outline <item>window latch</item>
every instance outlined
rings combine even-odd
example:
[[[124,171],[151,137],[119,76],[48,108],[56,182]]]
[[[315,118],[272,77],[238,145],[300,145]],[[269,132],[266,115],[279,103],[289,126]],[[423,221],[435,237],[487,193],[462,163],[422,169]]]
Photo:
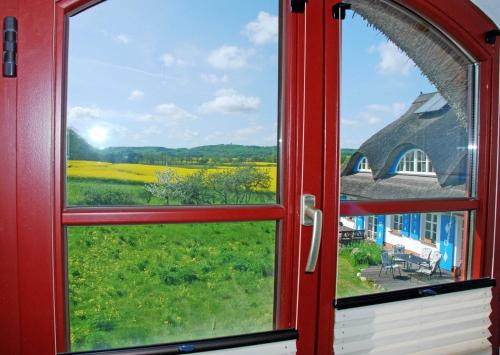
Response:
[[[17,77],[17,37],[18,26],[17,19],[12,16],[8,16],[4,18],[3,25],[3,77]]]
[[[500,36],[500,30],[492,30],[485,33],[485,39],[486,43],[491,44],[495,44],[496,42],[496,37],[499,36]]]
[[[304,13],[305,9],[305,5],[307,1],[308,0],[290,0],[290,11],[293,13]]]
[[[334,19],[337,19],[344,20],[346,15],[346,10],[351,9],[351,4],[346,3],[342,2],[339,2],[332,7],[332,14]]]

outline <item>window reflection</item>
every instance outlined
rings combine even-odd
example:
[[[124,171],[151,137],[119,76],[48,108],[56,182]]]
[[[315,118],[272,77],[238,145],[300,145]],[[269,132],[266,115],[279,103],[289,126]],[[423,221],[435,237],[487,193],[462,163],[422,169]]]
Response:
[[[340,218],[337,291],[337,298],[389,291],[464,280],[466,276],[466,264],[463,258],[467,250],[468,232],[464,227],[464,222],[471,218],[470,214],[465,212],[444,212],[440,213],[414,213],[390,215],[373,215]]]

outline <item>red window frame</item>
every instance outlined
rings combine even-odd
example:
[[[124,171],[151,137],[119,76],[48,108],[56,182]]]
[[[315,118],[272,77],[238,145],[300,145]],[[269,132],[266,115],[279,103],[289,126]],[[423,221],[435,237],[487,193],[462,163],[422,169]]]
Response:
[[[484,34],[496,26],[474,5],[466,0],[452,1],[422,0],[395,0],[400,4],[437,26],[445,33],[449,35],[475,58],[479,64],[479,92],[478,139],[481,145],[477,157],[478,165],[477,197],[473,198],[388,201],[340,201],[337,188],[331,190],[335,197],[334,201],[324,200],[323,208],[335,210],[335,204],[339,203],[339,215],[344,216],[393,214],[416,212],[442,212],[463,210],[467,211],[476,210],[476,226],[473,239],[472,278],[498,275],[498,271],[492,274],[492,266],[494,251],[494,232],[496,216],[498,177],[496,172],[499,136],[498,125],[498,83],[499,44],[493,45],[487,44],[484,39]],[[325,26],[325,68],[325,98],[334,98],[325,102],[325,156],[335,157],[339,156],[340,108],[339,96],[340,88],[340,54],[341,22],[332,23],[330,9],[338,0],[326,1]],[[334,308],[327,308],[328,300],[335,300],[336,276],[335,271],[328,271],[321,274],[321,279],[318,324],[328,324],[328,327],[319,327],[316,344],[320,354],[332,353]],[[323,244],[321,264],[322,270],[336,270],[337,260],[337,245],[335,236],[332,241]],[[498,349],[500,313],[498,286],[492,304],[493,309],[492,320],[494,325],[492,329],[492,341],[494,349]],[[323,181],[335,181],[338,177],[338,162],[326,158]],[[338,227],[337,223],[333,222],[326,226],[336,237]],[[324,254],[326,248],[334,251],[329,257]]]
[[[5,0],[0,3],[0,15],[17,15],[22,31],[19,40],[19,73],[17,79],[0,78],[3,91],[0,98],[1,162],[5,172],[0,175],[2,230],[0,269],[4,291],[0,302],[1,350],[6,353],[53,353],[64,348],[64,321],[63,287],[58,287],[64,279],[62,235],[59,227],[64,223],[80,223],[92,216],[66,214],[62,210],[60,190],[61,178],[58,164],[54,172],[54,162],[61,159],[60,141],[61,127],[56,125],[53,117],[60,117],[62,110],[61,102],[54,102],[54,98],[62,95],[63,79],[55,73],[66,63],[61,62],[61,48],[53,49],[64,38],[60,30],[55,35],[54,1]],[[298,239],[300,228],[296,222],[301,176],[289,173],[284,192],[283,208],[274,205],[273,213],[282,214],[284,233],[295,238],[282,247],[282,258],[288,260],[280,272],[283,277],[279,325],[298,327],[302,338],[313,339],[299,345],[303,354],[331,354],[333,338],[333,310],[331,302],[335,295],[337,218],[339,213],[343,215],[397,213],[424,210],[428,211],[477,210],[478,227],[475,234],[474,265],[473,273],[476,278],[493,270],[493,276],[500,275],[500,262],[493,264],[493,255],[500,261],[500,243],[495,244],[494,233],[500,219],[497,207],[500,196],[500,186],[496,169],[500,162],[497,150],[499,139],[498,81],[499,44],[489,45],[484,42],[484,33],[495,27],[470,1],[403,0],[399,1],[441,27],[481,62],[480,121],[481,152],[479,158],[478,198],[441,201],[395,202],[343,202],[339,208],[338,199],[324,199],[322,206],[331,238],[324,238],[317,273],[301,278],[301,288],[318,297],[300,297],[298,307],[312,315],[295,320],[296,302],[298,290],[296,274],[304,268],[305,260],[300,260],[300,265],[290,262],[298,258],[299,248],[308,249],[308,238]],[[339,38],[339,29],[332,25],[331,7],[337,0],[315,1],[310,0],[305,14],[290,15],[284,5],[290,31],[284,45],[296,55],[287,57],[283,98],[284,115],[290,119],[284,130],[284,137],[288,137],[282,166],[289,171],[301,171],[303,137],[318,136],[317,132],[322,132],[313,149],[324,149],[321,156],[306,160],[304,167],[323,168],[322,181],[329,181],[339,169],[338,159],[325,159],[338,155],[338,100],[323,100],[324,96],[338,98],[339,66],[325,60],[324,53],[330,58],[339,58],[335,38]],[[492,322],[493,349],[498,350],[500,329],[500,294],[498,286],[494,290]],[[302,188],[320,196],[339,196],[338,184],[322,184],[315,180]],[[123,210],[107,215],[110,223],[123,218]],[[305,115],[315,117],[311,126],[303,126]],[[307,22],[307,51],[303,52],[305,22]],[[68,6],[77,6],[78,1],[67,1]],[[303,67],[308,79],[304,79]]]
[[[54,231],[55,274],[57,349],[60,353],[69,349],[68,339],[69,325],[67,305],[65,240],[64,231],[65,226],[114,224],[118,225],[164,223],[225,222],[275,220],[282,223],[279,232],[283,236],[293,236],[294,198],[295,174],[290,173],[295,170],[295,146],[291,143],[295,136],[296,123],[293,117],[295,106],[291,90],[282,90],[279,110],[281,118],[281,129],[280,136],[282,143],[280,149],[278,170],[279,189],[277,193],[280,198],[279,203],[266,205],[212,206],[140,207],[120,208],[116,207],[102,208],[71,208],[64,205],[65,172],[63,166],[65,159],[64,118],[66,114],[66,90],[67,58],[66,51],[68,38],[67,33],[69,26],[68,17],[97,4],[103,0],[57,0],[55,6],[55,105],[54,198],[55,202]],[[295,302],[293,302],[295,281],[293,277],[293,257],[298,251],[292,238],[284,237],[279,240],[277,280],[279,293],[275,295],[275,311],[279,318],[275,321],[277,328],[295,328]],[[283,32],[281,42],[284,52],[292,55],[281,55],[281,81],[279,86],[283,88],[294,86],[295,74],[291,69],[294,56],[296,25],[284,1],[281,7]]]

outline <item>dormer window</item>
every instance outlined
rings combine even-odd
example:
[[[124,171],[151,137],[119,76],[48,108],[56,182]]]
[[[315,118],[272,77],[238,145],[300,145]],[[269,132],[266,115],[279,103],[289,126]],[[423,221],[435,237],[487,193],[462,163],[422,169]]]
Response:
[[[404,154],[398,163],[396,170],[396,173],[405,174],[414,174],[431,175],[435,175],[435,171],[433,167],[432,163],[428,156],[422,150],[418,149],[412,149]]]
[[[359,161],[357,168],[357,171],[360,172],[371,172],[371,170],[369,166],[367,158],[364,155]]]

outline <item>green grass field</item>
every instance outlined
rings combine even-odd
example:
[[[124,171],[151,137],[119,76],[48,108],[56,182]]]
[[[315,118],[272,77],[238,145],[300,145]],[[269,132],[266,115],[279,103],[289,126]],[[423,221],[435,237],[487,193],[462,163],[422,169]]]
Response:
[[[273,327],[275,228],[275,222],[247,222],[242,223],[171,225],[68,227],[68,250],[71,339],[72,351],[169,342],[269,330]]]
[[[115,226],[67,227],[69,308],[71,351],[171,342],[269,330],[273,328],[276,221],[262,222]],[[159,205],[165,202],[145,194],[144,182],[74,177],[67,180],[67,200],[69,205]],[[360,281],[356,275],[360,266],[355,266],[348,254],[339,256],[338,297],[376,292],[372,284]],[[253,203],[273,203],[275,198],[275,192],[258,192],[252,199]]]

